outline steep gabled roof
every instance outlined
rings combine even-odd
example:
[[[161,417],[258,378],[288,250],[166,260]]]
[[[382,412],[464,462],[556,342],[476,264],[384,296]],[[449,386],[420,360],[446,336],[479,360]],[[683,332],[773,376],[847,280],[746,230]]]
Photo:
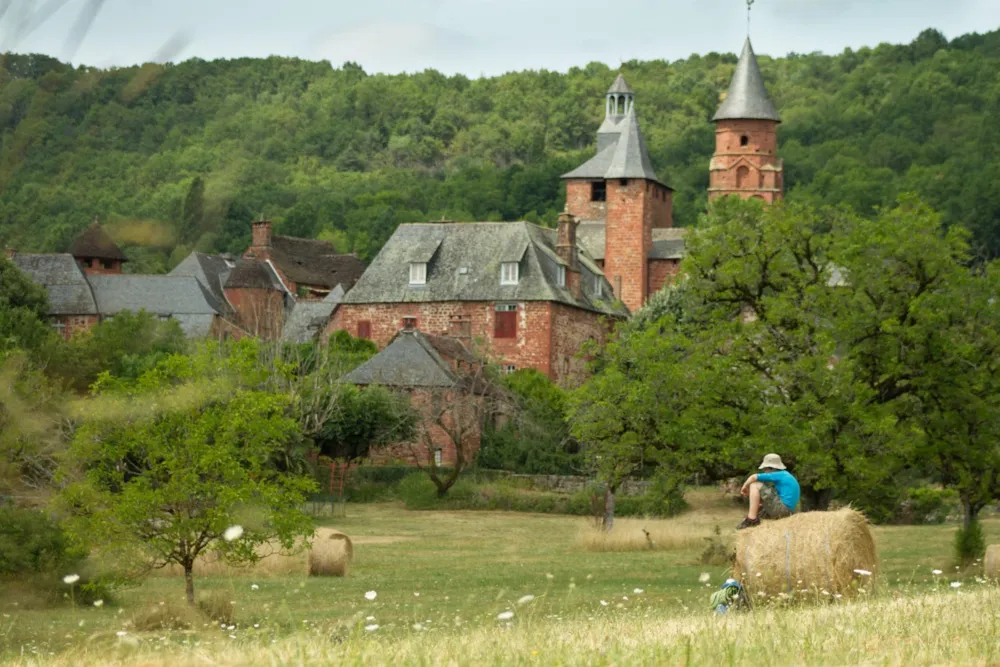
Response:
[[[459,377],[426,335],[414,330],[405,330],[399,332],[386,348],[343,378],[344,382],[360,385],[380,385],[392,387],[419,388],[454,388],[460,381]]]
[[[123,311],[137,312],[143,311],[164,317],[170,317],[177,320],[187,335],[197,337],[208,335],[218,310],[211,304],[211,296],[196,278],[189,276],[141,275],[90,275],[88,278],[100,313],[104,316],[112,316]]]
[[[737,66],[726,98],[713,118],[713,121],[730,120],[769,120],[778,122],[782,121],[768,92],[749,38],[747,38]]]
[[[26,254],[16,253],[12,259],[15,265],[36,283],[45,287],[48,293],[49,315],[98,315],[97,305],[86,278],[73,256],[69,254]]]
[[[555,251],[556,231],[525,222],[483,223],[414,223],[400,225],[361,278],[343,301],[348,304],[474,301],[554,301],[610,315],[625,316],[629,314],[623,305],[614,301],[610,285],[592,262],[581,261],[583,292],[577,299],[569,289],[558,284],[559,267],[563,262]],[[427,261],[426,249],[432,245],[435,250],[429,263],[425,285],[413,286],[409,285],[409,263]],[[500,285],[501,262],[519,262],[519,281],[517,285]],[[599,281],[603,286],[599,295],[593,290]],[[585,259],[585,252],[580,251],[581,260]]]
[[[315,286],[332,289],[339,285],[343,285],[345,289],[351,289],[366,269],[365,263],[353,255],[338,255],[331,244],[323,241],[275,235],[271,239],[270,256],[277,268],[290,280],[301,285]]]
[[[619,123],[613,124],[607,119],[599,132],[599,147],[604,146],[593,158],[574,170],[563,175],[562,179],[647,179],[663,185],[653,168],[638,121],[634,106]]]
[[[619,73],[615,81],[609,89],[607,94],[633,94],[633,91],[630,87],[621,73]]]
[[[128,261],[124,253],[98,223],[94,222],[80,234],[69,249],[69,254],[78,258],[91,258],[124,261]]]

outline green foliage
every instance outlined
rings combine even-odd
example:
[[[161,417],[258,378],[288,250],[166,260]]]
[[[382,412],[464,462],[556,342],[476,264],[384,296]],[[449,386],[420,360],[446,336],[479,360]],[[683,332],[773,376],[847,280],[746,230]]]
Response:
[[[0,506],[0,576],[35,574],[48,574],[61,580],[62,576],[75,572],[75,568],[83,559],[84,553],[71,547],[70,541],[61,528],[48,514],[38,510],[17,508],[10,506]]]
[[[543,374],[533,369],[527,369],[505,376],[501,384],[517,398],[517,411],[499,425],[489,425],[484,431],[482,444],[475,461],[482,468],[504,470],[526,474],[576,474],[583,468],[583,461],[576,442],[570,435],[566,412],[566,392]]]
[[[956,531],[954,548],[957,561],[960,565],[967,566],[978,560],[983,558],[986,550],[986,544],[982,526],[978,520],[973,520]]]
[[[408,442],[416,432],[419,416],[411,407],[407,398],[382,387],[374,386],[362,389],[350,384],[338,384],[335,389],[335,408],[316,433],[312,437],[321,454],[332,459],[353,462],[367,457],[372,447],[398,442]]]
[[[48,299],[44,288],[36,284],[16,267],[12,261],[3,256],[0,260],[0,353],[18,350],[28,350],[35,353],[47,346],[55,344],[56,334],[46,323],[48,308]]]
[[[10,54],[0,72],[0,239],[22,250],[60,251],[97,214],[117,229],[138,220],[168,227],[180,248],[124,240],[132,271],[164,270],[191,250],[243,252],[250,239],[250,221],[262,213],[275,220],[279,232],[333,238],[339,250],[371,258],[401,221],[535,219],[552,225],[564,202],[560,176],[593,155],[596,131],[603,119],[604,94],[616,71],[597,62],[565,72],[527,71],[474,79],[428,71],[406,75],[369,75],[356,66],[275,57],[114,68],[72,67],[36,56]],[[783,119],[780,136],[790,200],[843,205],[865,216],[894,201],[898,193],[913,191],[943,213],[947,224],[972,230],[976,246],[994,254],[1000,249],[1000,199],[994,185],[1000,178],[1000,163],[993,151],[1000,129],[988,121],[1000,111],[994,73],[1000,54],[1000,32],[942,40],[922,35],[912,43],[759,60]],[[675,189],[676,224],[691,227],[706,206],[709,158],[715,148],[711,117],[731,78],[736,57],[712,53],[676,61],[626,62],[621,69],[638,94],[646,143],[659,174]]]
[[[904,501],[906,514],[903,518],[907,523],[924,524],[941,524],[945,522],[950,514],[959,506],[958,494],[952,489],[941,489],[930,487],[919,487],[908,490],[906,500]]]
[[[188,603],[194,604],[192,569],[198,554],[214,549],[233,563],[253,562],[259,557],[254,548],[274,539],[286,550],[294,547],[296,538],[312,533],[311,522],[301,509],[307,495],[315,489],[312,479],[276,469],[274,457],[300,434],[297,422],[289,417],[290,398],[259,389],[269,370],[260,366],[260,345],[254,341],[241,341],[222,354],[218,345],[205,345],[192,357],[173,355],[133,381],[103,376],[71,444],[63,471],[66,484],[59,501],[69,516],[67,527],[77,542],[113,555],[134,572],[174,563],[186,570]],[[223,541],[225,529],[241,522],[241,517],[249,517],[241,538]]]

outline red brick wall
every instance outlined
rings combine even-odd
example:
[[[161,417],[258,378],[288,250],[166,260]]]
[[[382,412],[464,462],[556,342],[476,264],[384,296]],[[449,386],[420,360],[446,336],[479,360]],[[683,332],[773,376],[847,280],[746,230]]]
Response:
[[[649,261],[649,270],[650,292],[651,295],[671,283],[680,270],[680,260],[672,259],[653,259]]]
[[[567,198],[567,209],[569,213],[581,220],[588,221],[602,221],[606,219],[608,209],[607,202],[591,202],[591,180],[566,180]]]
[[[273,339],[280,336],[284,318],[283,294],[276,290],[253,288],[229,288],[224,291],[226,297],[237,312],[243,327],[249,334],[269,339]]]
[[[558,303],[552,303],[552,365],[554,372],[554,380],[564,387],[574,387],[582,384],[588,375],[587,364],[589,360],[581,355],[581,351],[589,340],[595,340],[598,344],[603,345],[614,323],[595,313]]]
[[[654,188],[652,200],[652,224],[653,228],[670,228],[673,226],[672,213],[672,193],[669,189],[655,184],[651,184]]]
[[[450,392],[437,396],[430,390],[415,390],[410,392],[411,404],[424,415],[424,420],[420,428],[426,430],[433,444],[429,448],[422,436],[412,442],[397,443],[379,448],[371,452],[370,459],[377,464],[401,463],[415,465],[418,457],[421,465],[431,464],[434,454],[433,449],[442,449],[442,466],[453,466],[457,459],[457,446],[448,431],[458,432],[454,428],[456,414],[445,412],[442,421],[449,427],[447,431],[434,422],[441,409],[440,404],[453,406],[453,410],[460,412],[465,425],[463,442],[461,444],[466,464],[470,464],[481,445],[481,431],[479,427],[480,405],[473,405],[478,399],[467,395]]]
[[[534,368],[551,376],[551,328],[548,302],[518,302],[516,338],[494,338],[495,302],[431,302],[406,304],[342,304],[336,310],[328,328],[328,335],[338,330],[345,330],[353,336],[358,336],[358,323],[364,321],[371,322],[371,338],[380,348],[384,348],[402,327],[403,317],[416,317],[418,330],[428,334],[449,335],[452,321],[460,318],[468,321],[472,348],[481,350],[489,357],[504,365],[513,365],[519,368]]]
[[[764,120],[732,120],[718,122],[716,130],[716,151],[711,164],[709,200],[726,195],[737,195],[744,199],[756,197],[770,203],[783,198],[783,173],[780,159],[777,155],[777,122]],[[738,183],[740,168],[747,169],[747,180],[742,184]],[[742,137],[748,137],[748,146],[741,146]]]
[[[52,323],[58,325],[57,329],[64,339],[68,340],[75,335],[88,331],[93,327],[97,325],[99,321],[99,316],[95,315],[71,315],[69,316],[56,316],[51,319]]]
[[[608,213],[606,229],[605,272],[617,296],[633,312],[642,307],[647,297],[648,275],[647,259],[652,245],[652,228],[653,212],[650,182],[642,179],[630,179],[623,181],[615,179],[608,182]]]

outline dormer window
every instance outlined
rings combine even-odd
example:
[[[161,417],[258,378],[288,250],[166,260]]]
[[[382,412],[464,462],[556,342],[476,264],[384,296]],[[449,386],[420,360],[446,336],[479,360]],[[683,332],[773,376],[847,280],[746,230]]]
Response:
[[[427,277],[427,262],[412,262],[409,266],[409,285],[425,285]]]
[[[557,282],[560,287],[566,287],[566,267],[561,265],[557,266]]]
[[[501,265],[501,285],[517,285],[519,282],[519,263],[515,262],[503,262]]]

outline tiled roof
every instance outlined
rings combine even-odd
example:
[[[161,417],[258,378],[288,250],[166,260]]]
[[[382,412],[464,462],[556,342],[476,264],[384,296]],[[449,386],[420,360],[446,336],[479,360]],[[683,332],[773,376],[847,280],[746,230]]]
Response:
[[[646,179],[662,184],[651,163],[634,107],[617,124],[610,116],[599,131],[599,152],[593,158],[574,170],[563,175],[563,179],[629,179],[633,178]]]
[[[92,275],[88,277],[100,314],[112,315],[125,310],[136,312],[143,310],[155,314],[167,316],[188,315],[214,315],[218,312],[211,304],[207,292],[195,278],[187,276],[139,275]]]
[[[322,241],[275,235],[271,237],[270,256],[277,268],[290,280],[301,285],[314,286],[332,289],[338,285],[343,285],[345,289],[350,289],[364,273],[366,266],[360,259],[353,255],[338,255],[331,244]]]
[[[633,92],[621,73],[619,73],[615,81],[609,89],[607,94],[632,94]]]
[[[557,277],[562,261],[555,251],[556,232],[527,222],[482,223],[414,223],[400,225],[354,288],[347,293],[343,303],[407,303],[442,301],[554,301],[610,315],[628,316],[627,308],[613,299],[611,287],[597,267],[581,251],[582,297],[578,299],[565,287],[559,286]],[[409,264],[426,258],[426,252],[414,250],[431,246],[436,248],[428,265],[425,285],[409,285]],[[519,281],[517,285],[500,285],[501,262],[519,259]],[[599,281],[603,284],[600,296],[592,288]]]
[[[86,278],[73,256],[66,254],[25,254],[17,253],[12,258],[15,265],[36,283],[45,287],[48,293],[49,313],[53,315],[94,315],[98,314],[97,305]]]
[[[457,385],[460,379],[427,335],[415,330],[405,330],[398,333],[386,348],[343,378],[344,382],[361,385],[377,385],[413,388],[423,387],[430,388],[450,388]],[[458,341],[454,340],[455,344],[462,347],[467,355],[475,359]]]
[[[68,251],[72,256],[80,258],[92,258],[124,261],[128,260],[123,252],[98,223],[94,222],[78,236]]]
[[[284,291],[284,287],[276,273],[266,261],[240,259],[234,261],[234,265],[224,283],[224,288],[230,288],[234,289],[241,288],[264,289]]]
[[[297,301],[286,319],[282,332],[282,339],[287,342],[294,343],[307,343],[315,340],[323,333],[344,293],[343,289],[339,285],[322,301]]]
[[[713,118],[713,121],[742,119],[751,120],[770,120],[780,122],[780,116],[768,92],[749,38],[747,38],[737,66],[726,98]]]

